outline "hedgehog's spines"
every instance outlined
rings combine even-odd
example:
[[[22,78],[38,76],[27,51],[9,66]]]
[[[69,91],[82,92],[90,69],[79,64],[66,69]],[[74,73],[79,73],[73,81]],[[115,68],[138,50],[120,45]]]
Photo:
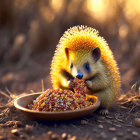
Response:
[[[79,25],[77,26],[75,26],[71,28],[64,32],[63,36],[60,38],[60,42],[59,43],[63,42],[64,40],[68,40],[68,37],[73,36],[74,36],[74,35],[79,33],[80,35],[80,32],[84,32],[90,34],[94,34],[98,36],[99,34],[99,32],[97,30],[90,27],[85,26],[81,25],[82,26]]]

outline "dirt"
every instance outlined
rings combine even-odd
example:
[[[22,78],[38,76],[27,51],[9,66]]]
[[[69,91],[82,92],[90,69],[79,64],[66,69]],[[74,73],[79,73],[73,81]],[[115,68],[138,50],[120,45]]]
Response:
[[[138,110],[140,108],[136,108],[130,112],[130,109],[126,109],[122,108],[121,107],[116,105],[110,109],[110,113],[106,116],[102,116],[98,114],[98,110],[90,115],[78,119],[67,121],[43,121],[33,120],[27,117],[13,107],[10,113],[0,124],[1,129],[0,130],[0,136],[4,139],[40,139],[38,140],[47,139],[53,139],[54,136],[55,138],[54,139],[59,139],[61,140],[63,135],[65,135],[70,138],[71,136],[71,140],[78,139],[85,140],[89,139],[93,140],[95,139],[122,140],[139,140],[140,138],[140,127],[136,127],[134,121],[136,116],[135,114]],[[7,121],[12,121],[12,124],[11,122]],[[17,123],[15,122],[20,121]]]

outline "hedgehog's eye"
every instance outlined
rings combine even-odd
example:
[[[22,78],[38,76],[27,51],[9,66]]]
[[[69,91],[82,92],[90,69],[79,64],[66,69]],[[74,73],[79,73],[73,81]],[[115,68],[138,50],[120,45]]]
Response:
[[[71,62],[70,68],[73,68],[73,63]]]
[[[90,72],[90,66],[88,62],[84,65],[85,70],[88,72]]]

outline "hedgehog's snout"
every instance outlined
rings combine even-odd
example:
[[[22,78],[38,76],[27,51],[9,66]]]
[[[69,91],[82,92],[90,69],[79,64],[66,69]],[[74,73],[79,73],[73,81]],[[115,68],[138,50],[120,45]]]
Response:
[[[81,79],[83,78],[83,73],[82,72],[78,72],[78,75],[77,73],[76,78]]]

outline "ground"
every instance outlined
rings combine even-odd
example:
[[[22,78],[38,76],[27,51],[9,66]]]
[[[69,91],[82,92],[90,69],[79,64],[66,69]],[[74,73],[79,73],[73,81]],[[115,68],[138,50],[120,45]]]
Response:
[[[136,109],[135,107],[135,111],[129,112],[130,110],[129,109],[125,109],[118,106],[115,106],[110,109],[110,114],[106,116],[100,116],[97,111],[88,116],[80,118],[75,120],[65,121],[54,122],[42,121],[32,120],[28,118],[15,109],[13,108],[11,113],[3,123],[1,123],[0,136],[4,139],[40,139],[40,140],[48,138],[49,139],[53,139],[55,138],[51,138],[54,136],[58,138],[55,139],[62,139],[62,134],[63,136],[65,132],[69,138],[71,134],[71,140],[78,139],[85,140],[89,139],[93,140],[97,139],[118,140],[139,140],[140,138],[139,131],[140,133],[140,128],[135,126],[134,120],[135,116]],[[10,130],[16,129],[18,130],[17,132],[13,134]],[[17,126],[15,121],[20,121],[19,126],[18,123],[17,124]],[[12,123],[6,121],[11,121],[12,119],[13,123]],[[8,122],[7,123],[4,124],[4,122]],[[49,134],[52,132],[54,134]]]

